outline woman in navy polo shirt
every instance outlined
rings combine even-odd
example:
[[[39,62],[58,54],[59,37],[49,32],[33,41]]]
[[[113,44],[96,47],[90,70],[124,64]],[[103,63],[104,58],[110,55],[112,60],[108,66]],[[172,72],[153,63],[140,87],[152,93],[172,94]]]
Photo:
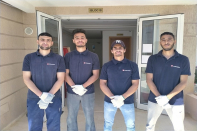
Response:
[[[149,87],[151,91],[150,92],[148,100],[148,116],[146,128],[146,131],[154,131],[156,122],[161,113],[163,109],[165,109],[171,120],[175,131],[184,131],[184,127],[183,123],[184,117],[183,90],[186,86],[188,75],[191,75],[190,70],[190,66],[189,61],[187,57],[178,53],[177,51],[173,49],[174,45],[176,42],[174,36],[171,32],[165,32],[160,35],[160,44],[163,49],[157,54],[150,56],[150,57],[148,61],[146,71],[146,80]]]
[[[112,131],[112,127],[114,122],[114,118],[118,107],[121,111],[124,117],[127,129],[127,131],[135,131],[135,120],[134,99],[134,94],[138,87],[139,81],[139,75],[138,68],[137,64],[131,61],[130,61],[124,57],[124,53],[126,52],[126,48],[124,42],[120,40],[116,40],[112,43],[111,48],[111,52],[114,56],[114,58],[110,61],[104,64],[101,71],[100,80],[100,87],[104,94],[105,94],[104,105],[104,131]]]

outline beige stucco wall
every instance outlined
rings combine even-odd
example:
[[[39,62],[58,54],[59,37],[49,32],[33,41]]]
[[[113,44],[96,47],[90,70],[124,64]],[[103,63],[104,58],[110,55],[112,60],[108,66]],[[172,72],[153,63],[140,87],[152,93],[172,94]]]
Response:
[[[183,13],[185,14],[184,21],[184,36],[183,41],[184,39],[183,48],[183,54],[189,57],[191,69],[191,76],[189,76],[187,87],[183,90],[185,94],[192,93],[194,90],[194,80],[195,64],[196,56],[195,51],[196,53],[196,49],[197,37],[196,39],[197,31],[197,5],[167,5],[163,6],[159,5],[161,6],[117,6],[109,7],[111,6],[100,7],[104,9],[102,14],[156,14],[163,15],[174,14]],[[88,15],[88,8],[91,8],[89,7],[37,7],[36,10],[52,15]]]
[[[23,83],[22,72],[22,64],[24,56],[29,52],[35,51],[36,47],[36,34],[37,36],[35,14],[30,15],[23,12],[13,7],[8,6],[4,4],[0,3],[0,59],[0,131],[6,126],[22,115],[26,112],[27,86]],[[34,34],[30,36],[24,35],[24,28],[27,26],[33,27],[34,31]]]

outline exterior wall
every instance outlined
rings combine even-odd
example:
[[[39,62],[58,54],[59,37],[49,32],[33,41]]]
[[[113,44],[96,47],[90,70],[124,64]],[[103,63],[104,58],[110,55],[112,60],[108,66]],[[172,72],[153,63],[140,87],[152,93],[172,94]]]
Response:
[[[36,18],[36,14],[34,13],[27,13],[23,12],[23,29],[25,30],[26,27],[31,27],[33,30],[33,34],[29,35],[26,35],[24,32],[24,37],[25,51],[25,55],[36,51],[38,47],[37,42],[36,44],[37,40],[37,29]]]
[[[185,100],[186,98],[185,107],[187,110],[187,111],[193,119],[197,121],[197,109],[196,111],[197,107],[197,95],[191,94],[187,94]]]
[[[34,49],[35,48],[32,44],[33,42],[35,46],[35,38],[31,37],[33,38],[27,37],[24,33],[24,28],[25,28],[27,24],[32,24],[29,26],[32,26],[36,27],[36,23],[30,23],[33,21],[29,20],[29,14],[28,17],[21,11],[13,7],[8,6],[4,4],[0,3],[0,43],[0,79],[0,130],[1,130],[16,119],[23,115],[26,111],[26,100],[27,88],[25,84],[23,83],[22,72],[22,65],[23,59],[26,53],[30,51],[26,49]],[[37,34],[36,30],[35,33]]]
[[[197,37],[196,39],[197,31],[197,5],[166,5],[164,6],[161,5],[157,6],[105,6],[101,8],[103,8],[103,12],[102,14],[110,15],[111,14],[154,14],[164,15],[173,14],[183,13],[185,14],[184,27],[184,36],[183,41],[184,39],[183,48],[183,54],[189,57],[191,70],[191,76],[189,76],[187,86],[184,90],[185,95],[186,94],[195,92],[194,91],[194,74],[195,70],[196,50]],[[35,9],[50,15],[88,15],[88,8],[91,8],[89,7],[38,7]]]

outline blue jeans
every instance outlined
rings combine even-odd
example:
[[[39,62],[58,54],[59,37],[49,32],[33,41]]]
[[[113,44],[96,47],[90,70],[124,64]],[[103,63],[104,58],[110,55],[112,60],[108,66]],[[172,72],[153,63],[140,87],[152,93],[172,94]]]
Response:
[[[86,127],[85,131],[95,131],[94,115],[94,105],[95,95],[94,93],[90,94],[85,94],[82,96],[81,96],[74,94],[67,93],[67,106],[68,110],[67,123],[67,131],[78,131],[77,121],[77,117],[79,109],[80,103],[81,103],[85,116],[86,122]]]
[[[44,110],[39,108],[39,105],[37,104],[40,99],[27,99],[27,103],[28,121],[28,130],[31,131],[42,131],[43,125]],[[62,101],[60,97],[56,98],[56,97],[51,101],[54,103],[50,103],[46,110],[45,108],[47,123],[47,131],[60,131],[60,119],[62,111],[62,106],[61,108],[62,102]]]
[[[124,105],[120,107],[120,109],[123,115],[127,129],[127,131],[135,131],[135,113],[134,104],[124,104]],[[112,131],[112,127],[114,122],[114,118],[117,111],[117,108],[113,106],[113,104],[112,103],[104,102],[104,131]]]

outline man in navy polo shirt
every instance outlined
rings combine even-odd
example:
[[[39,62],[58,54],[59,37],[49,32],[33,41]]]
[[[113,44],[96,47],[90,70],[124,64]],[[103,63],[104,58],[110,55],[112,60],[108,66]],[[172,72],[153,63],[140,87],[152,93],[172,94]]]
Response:
[[[98,79],[99,73],[99,69],[100,67],[98,55],[89,51],[86,49],[86,45],[87,41],[85,31],[82,29],[77,29],[73,31],[73,42],[76,46],[76,50],[70,52],[65,55],[66,75],[65,79],[67,87],[67,106],[68,110],[67,123],[67,131],[78,131],[77,121],[77,117],[80,104],[81,103],[85,115],[86,121],[86,131],[95,131],[94,114],[94,102],[95,96],[94,91],[94,87],[93,83]]]
[[[104,94],[105,94],[104,105],[104,131],[112,131],[112,127],[114,122],[114,118],[118,107],[121,111],[124,117],[125,122],[127,129],[127,131],[135,131],[135,120],[134,99],[134,94],[138,87],[139,81],[139,75],[138,68],[137,64],[129,60],[124,57],[124,53],[126,52],[126,48],[124,42],[120,40],[116,40],[112,43],[111,48],[111,52],[114,56],[112,60],[104,64],[101,71],[100,80],[100,87]]]
[[[29,131],[42,131],[43,126],[43,122],[44,110],[45,109],[47,120],[47,130],[50,131],[60,131],[60,118],[62,111],[61,107],[62,103],[61,98],[60,88],[64,81],[65,69],[65,65],[63,57],[59,55],[55,54],[50,50],[52,45],[53,45],[52,36],[48,33],[44,32],[44,33],[39,34],[37,42],[39,46],[39,48],[36,52],[32,53],[29,54],[25,56],[23,64],[23,76],[24,82],[28,88],[27,101],[28,121]]]
[[[163,49],[157,54],[150,56],[150,57],[147,64],[146,73],[146,80],[148,85],[150,89],[150,94],[148,100],[148,116],[146,128],[146,131],[154,131],[156,122],[161,113],[163,109],[165,109],[171,120],[175,131],[184,131],[184,127],[183,123],[184,117],[183,90],[186,86],[188,75],[191,75],[190,70],[190,66],[189,61],[187,57],[178,53],[177,51],[173,49],[174,45],[176,42],[174,36],[171,32],[165,32],[160,35],[160,44]]]

